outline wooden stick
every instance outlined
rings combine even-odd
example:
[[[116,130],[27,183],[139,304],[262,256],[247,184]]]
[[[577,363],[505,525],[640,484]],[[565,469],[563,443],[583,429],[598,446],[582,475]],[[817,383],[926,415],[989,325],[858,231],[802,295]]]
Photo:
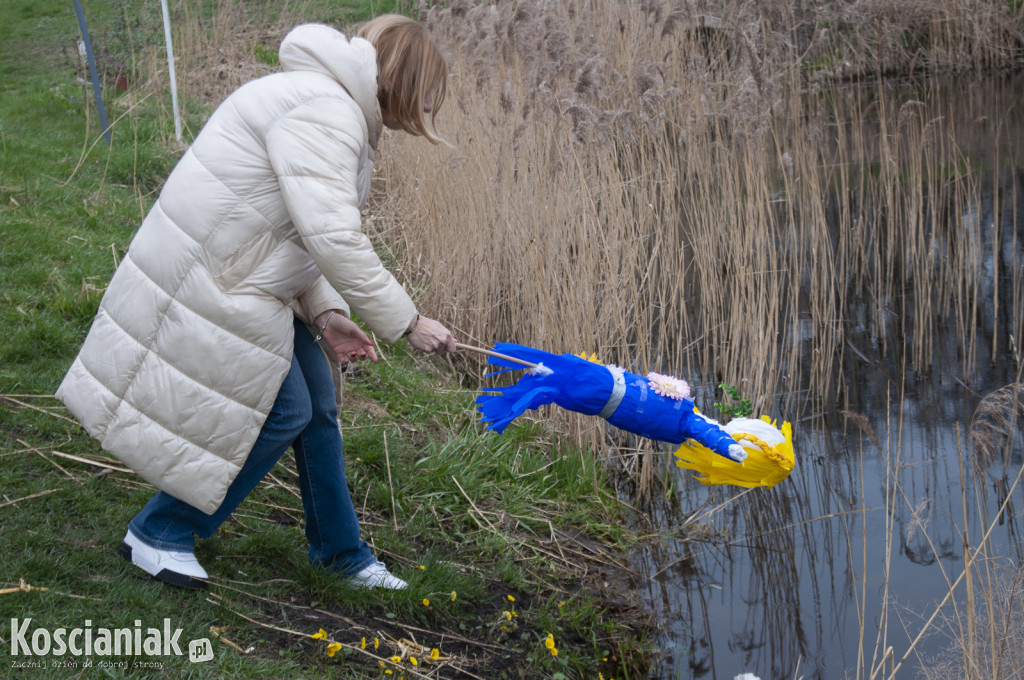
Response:
[[[456,343],[457,349],[467,350],[517,363],[532,368],[536,368],[537,364],[482,348],[470,345],[460,343]]]
[[[4,502],[5,503],[0,503],[0,508],[7,507],[26,500],[37,498],[56,492],[63,490],[57,487],[56,489],[51,489]]]
[[[133,470],[104,463],[99,461],[65,453],[55,450],[50,450],[49,453],[66,459],[110,470],[116,472],[121,472],[129,474],[134,474]]]
[[[49,589],[45,587],[39,587],[28,584],[22,579],[20,579],[20,585],[16,587],[0,589],[0,594],[9,594],[19,592],[42,591],[48,591]]]
[[[47,409],[29,404],[13,397],[13,395],[0,395],[0,399],[13,403],[19,406],[37,411],[45,414],[49,416],[61,419],[73,424],[78,425],[77,421]]]
[[[385,429],[383,436],[384,445],[387,476],[388,481],[394,529],[397,533],[399,530],[397,519],[394,490],[393,486],[389,454],[387,432]]]

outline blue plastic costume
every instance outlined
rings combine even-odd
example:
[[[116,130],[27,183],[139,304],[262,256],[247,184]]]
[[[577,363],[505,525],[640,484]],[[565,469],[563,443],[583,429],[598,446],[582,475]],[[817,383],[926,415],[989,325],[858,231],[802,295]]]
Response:
[[[743,460],[742,449],[733,437],[719,426],[696,412],[693,401],[662,396],[651,389],[648,379],[616,367],[599,364],[571,354],[556,355],[529,347],[510,343],[499,343],[495,347],[496,352],[539,365],[525,374],[512,386],[491,390],[477,398],[476,403],[488,428],[501,432],[517,417],[527,410],[553,403],[565,409],[587,415],[599,415],[618,428],[652,439],[677,444],[693,439],[720,455],[733,460]],[[505,369],[488,375],[495,375],[524,366],[492,355],[487,362]]]

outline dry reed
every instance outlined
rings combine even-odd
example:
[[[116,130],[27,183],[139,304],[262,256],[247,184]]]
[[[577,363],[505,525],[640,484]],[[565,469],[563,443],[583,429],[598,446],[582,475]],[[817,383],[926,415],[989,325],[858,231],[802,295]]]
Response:
[[[822,37],[806,27],[825,23],[822,17],[788,11],[785,4],[728,3],[711,19],[690,4],[564,2],[477,3],[458,1],[420,14],[452,58],[452,96],[442,132],[455,148],[436,150],[409,138],[390,137],[381,156],[388,189],[374,223],[404,257],[401,275],[414,286],[421,304],[477,344],[510,339],[559,351],[588,351],[637,371],[656,370],[702,379],[706,389],[724,380],[751,397],[758,412],[829,404],[842,395],[844,352],[879,352],[925,373],[937,362],[936,337],[948,323],[956,324],[962,375],[973,376],[983,332],[992,357],[1020,338],[1023,254],[1017,228],[983,220],[981,198],[987,175],[964,160],[947,114],[929,99],[893,99],[884,81],[855,87],[836,80],[851,68],[807,70]],[[1005,16],[984,28],[991,6],[921,2],[909,18],[883,8],[865,19],[868,3],[848,3],[831,19],[878,61],[856,67],[858,74],[884,72],[899,56],[866,49],[903,33],[949,30],[974,8],[957,39],[933,41],[914,52],[914,69],[1003,65],[995,40],[1020,28],[1019,17]],[[994,234],[1002,232],[1004,248],[993,250]],[[1003,142],[997,130],[987,141],[994,147]],[[1016,203],[1013,187],[1001,202]]]
[[[403,136],[388,136],[381,154],[383,197],[366,223],[422,306],[476,345],[511,339],[558,351],[589,351],[638,371],[657,370],[703,381],[705,398],[720,380],[738,386],[761,412],[829,404],[842,397],[844,354],[882,353],[924,372],[936,362],[938,332],[953,324],[963,376],[969,381],[980,357],[1012,356],[1019,367],[1024,323],[1024,248],[1018,226],[985,217],[980,192],[991,190],[997,210],[1016,210],[1016,185],[996,183],[962,157],[952,116],[927,97],[893,99],[880,79],[872,86],[848,87],[843,79],[890,72],[996,69],[1012,65],[1021,57],[1022,16],[995,2],[918,0],[910,7],[863,1],[818,7],[805,3],[598,3],[552,0],[492,4],[459,0],[419,11],[451,60],[453,96],[441,124],[452,149],[435,149]],[[271,46],[311,6],[290,2],[274,15],[253,15],[242,2],[224,0],[207,16],[183,1],[173,4],[181,99],[215,104],[240,83],[271,68],[255,58],[256,46]],[[134,79],[158,91],[167,74],[160,45],[138,53]],[[593,422],[567,416],[578,441],[594,441]],[[981,141],[1000,150],[1008,133],[996,123]]]

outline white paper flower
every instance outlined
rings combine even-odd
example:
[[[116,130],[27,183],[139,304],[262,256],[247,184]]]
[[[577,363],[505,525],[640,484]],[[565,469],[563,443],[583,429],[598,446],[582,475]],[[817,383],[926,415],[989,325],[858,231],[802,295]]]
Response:
[[[678,400],[689,398],[691,393],[690,387],[686,381],[681,379],[653,372],[651,372],[646,375],[649,381],[649,385],[654,392],[665,397]]]

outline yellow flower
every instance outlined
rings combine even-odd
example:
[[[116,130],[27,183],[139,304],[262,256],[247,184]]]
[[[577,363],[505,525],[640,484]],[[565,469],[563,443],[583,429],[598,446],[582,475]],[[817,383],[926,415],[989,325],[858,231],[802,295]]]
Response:
[[[328,645],[327,652],[329,657],[333,657],[337,651],[339,651],[342,647],[341,643],[334,642]]]
[[[502,615],[506,620],[511,621],[513,617],[511,612],[507,610],[506,610],[502,612]]]
[[[515,598],[511,595],[506,595],[507,599],[511,602],[515,602]]]
[[[552,656],[556,656],[558,655],[558,651],[557,648],[553,647],[550,650]]]
[[[426,598],[423,598],[422,603],[425,606],[430,606],[430,600]]]
[[[390,657],[391,662],[397,664],[401,663],[402,659],[402,657],[397,655]]]
[[[555,648],[555,642],[553,636],[553,634],[549,634],[547,638],[544,641],[545,647],[550,650]]]
[[[317,633],[311,636],[312,639],[327,639],[327,634],[325,630],[321,628]]]
[[[390,669],[386,669],[385,672],[386,675],[392,675],[393,673]]]
[[[424,570],[427,568],[423,565],[418,565],[417,569]]]
[[[440,654],[439,649],[435,648],[433,648],[430,653],[430,659],[435,660],[439,659]]]
[[[373,647],[375,650],[379,648],[379,644],[380,644],[379,638],[374,637]]]
[[[743,448],[748,457],[741,463],[733,461],[715,453],[693,440],[685,441],[675,453],[677,467],[694,471],[696,479],[705,485],[724,484],[751,488],[761,486],[770,488],[787,477],[795,466],[795,458],[792,439],[792,428],[790,422],[784,422],[780,428],[765,415],[760,420],[749,418],[735,418],[723,427]]]
[[[411,656],[409,657],[410,663],[414,666],[418,666],[418,661],[415,656]]]
[[[452,602],[456,601],[457,595],[456,591],[452,591],[450,597]]]

